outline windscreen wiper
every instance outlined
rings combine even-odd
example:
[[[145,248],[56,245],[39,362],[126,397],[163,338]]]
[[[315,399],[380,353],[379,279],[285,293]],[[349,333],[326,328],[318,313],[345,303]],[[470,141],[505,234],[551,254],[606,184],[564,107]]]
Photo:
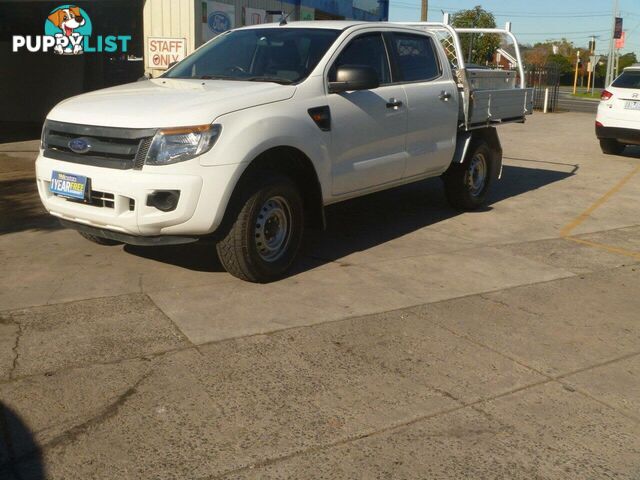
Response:
[[[256,76],[254,77],[242,78],[241,80],[245,81],[264,82],[272,82],[281,84],[285,85],[293,83],[293,80],[275,76]]]
[[[220,75],[210,75],[206,74],[208,75],[201,75],[195,78],[199,79],[208,80],[213,79],[234,80],[238,80],[237,78],[228,76]]]

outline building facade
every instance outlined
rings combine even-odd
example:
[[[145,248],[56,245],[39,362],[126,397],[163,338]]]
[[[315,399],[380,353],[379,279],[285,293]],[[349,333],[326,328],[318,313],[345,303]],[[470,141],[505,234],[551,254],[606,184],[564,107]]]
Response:
[[[367,21],[383,21],[388,19],[388,0],[110,0],[80,0],[74,3],[37,0],[1,0],[0,5],[0,101],[3,107],[0,111],[0,128],[8,122],[41,122],[50,108],[62,99],[84,92],[137,80],[144,74],[156,76],[162,73],[172,61],[190,53],[205,42],[228,29],[260,23],[279,21],[283,11],[289,21],[306,20],[351,19]],[[70,45],[56,54],[52,49],[45,51],[44,36],[65,36],[62,23],[64,16],[57,11],[66,9],[77,14],[83,25],[74,32],[80,32],[84,48],[83,54],[74,54]]]

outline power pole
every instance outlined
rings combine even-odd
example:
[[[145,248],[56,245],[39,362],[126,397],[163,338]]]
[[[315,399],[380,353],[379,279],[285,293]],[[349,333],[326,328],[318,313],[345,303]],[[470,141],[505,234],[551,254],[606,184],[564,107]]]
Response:
[[[421,21],[427,21],[428,11],[428,0],[422,0],[421,19]]]
[[[578,73],[579,66],[580,60],[580,50],[577,50],[577,55],[575,68],[575,72],[573,90],[573,95],[576,95],[577,91]]]
[[[619,0],[614,0],[613,11],[613,27],[611,35],[608,58],[607,61],[607,69],[605,81],[605,89],[614,80],[615,70],[615,38],[616,19],[619,15]]]
[[[588,67],[587,94],[590,90],[591,86],[592,72],[595,72],[595,51],[596,41],[595,36],[591,36],[589,44],[589,60]]]

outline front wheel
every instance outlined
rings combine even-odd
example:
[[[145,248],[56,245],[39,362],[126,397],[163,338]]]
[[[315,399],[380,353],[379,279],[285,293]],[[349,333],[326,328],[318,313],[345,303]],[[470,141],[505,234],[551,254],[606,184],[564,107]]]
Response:
[[[601,149],[604,154],[613,155],[619,155],[625,150],[625,145],[621,143],[614,139],[600,139],[600,143]]]
[[[237,217],[224,237],[216,245],[220,262],[229,273],[243,280],[260,283],[266,283],[283,277],[296,259],[302,239],[304,222],[303,203],[297,187],[289,178],[281,176],[274,176],[252,187],[243,201]]]
[[[485,202],[487,194],[495,176],[496,162],[494,153],[485,141],[481,141],[471,144],[465,160],[459,164],[452,164],[443,176],[446,197],[449,203],[455,208],[463,210],[474,210],[480,208]]]

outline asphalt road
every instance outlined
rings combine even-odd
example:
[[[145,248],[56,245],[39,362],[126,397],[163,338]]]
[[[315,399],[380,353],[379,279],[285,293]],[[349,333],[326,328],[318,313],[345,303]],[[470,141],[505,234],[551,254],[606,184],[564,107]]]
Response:
[[[34,143],[2,145],[0,156],[0,479],[218,479],[488,478],[533,479],[640,478],[640,216],[640,149],[615,157],[602,155],[594,138],[590,113],[535,114],[526,124],[500,127],[505,154],[505,171],[486,210],[463,214],[446,207],[438,178],[329,208],[327,232],[311,232],[294,275],[271,285],[244,284],[222,271],[211,247],[201,245],[166,248],[99,247],[60,227],[41,211],[33,180]]]
[[[589,113],[596,114],[599,102],[598,97],[592,99],[588,99],[572,96],[572,88],[561,88],[559,92],[558,105],[559,109],[565,111]]]

